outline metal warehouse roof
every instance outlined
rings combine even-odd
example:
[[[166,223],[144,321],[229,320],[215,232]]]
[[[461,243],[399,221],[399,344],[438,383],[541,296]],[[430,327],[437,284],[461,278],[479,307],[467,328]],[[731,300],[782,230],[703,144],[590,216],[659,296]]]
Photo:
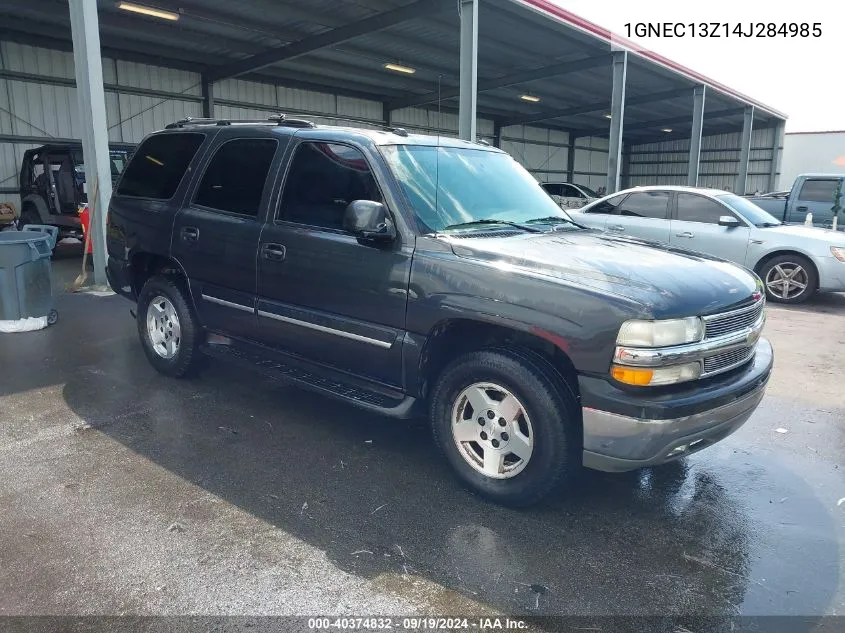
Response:
[[[214,81],[235,76],[381,101],[393,110],[411,106],[434,107],[439,93],[444,111],[458,108],[460,7],[458,0],[240,0],[144,0],[140,3],[180,14],[176,22],[121,11],[114,0],[99,0],[101,43],[108,55],[199,71]],[[501,125],[531,123],[572,131],[578,136],[607,136],[611,96],[611,44],[627,45],[621,38],[545,0],[482,0],[479,9],[478,72],[478,115],[496,120]],[[755,105],[754,128],[770,127],[785,119],[784,114],[649,51],[642,51],[629,44],[624,135],[627,144],[688,137],[692,119],[693,85],[708,85],[703,135],[740,130],[745,105]],[[67,4],[60,0],[5,0],[0,7],[0,38],[67,49],[71,36]],[[415,68],[414,74],[401,74],[384,69],[387,62]],[[520,99],[524,93],[540,98],[535,104]]]

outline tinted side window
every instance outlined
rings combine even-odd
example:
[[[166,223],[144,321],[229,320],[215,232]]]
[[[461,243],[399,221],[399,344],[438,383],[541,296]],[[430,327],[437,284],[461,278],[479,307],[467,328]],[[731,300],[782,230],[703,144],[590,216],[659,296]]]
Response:
[[[567,197],[580,198],[584,197],[582,193],[576,188],[570,185],[563,185],[564,191],[564,195]]]
[[[559,196],[563,195],[562,186],[558,184],[543,184],[542,186],[548,194]]]
[[[651,191],[630,194],[619,207],[618,214],[624,216],[628,216],[661,219],[666,219],[669,196],[668,192],[656,192]]]
[[[679,193],[677,200],[677,215],[679,221],[683,221],[718,224],[720,216],[732,216],[734,215],[725,207],[703,196],[684,193]]]
[[[378,187],[362,152],[349,146],[327,143],[309,142],[300,144],[296,151],[286,179],[280,212],[280,219],[291,222],[332,229],[343,230],[343,214],[348,204],[356,200],[382,201]]]
[[[273,139],[236,139],[224,143],[216,152],[208,165],[195,195],[195,204],[227,212],[255,217],[258,213],[266,181],[277,145],[277,141]]]
[[[117,195],[158,199],[169,199],[174,195],[187,168],[203,141],[205,135],[194,133],[176,133],[153,136],[142,143],[134,154],[121,179]]]
[[[800,200],[805,201],[826,202],[833,203],[837,182],[834,180],[806,180],[802,186],[798,198]]]
[[[617,208],[624,198],[625,198],[626,194],[620,194],[601,202],[586,210],[585,213],[606,214],[614,214]]]

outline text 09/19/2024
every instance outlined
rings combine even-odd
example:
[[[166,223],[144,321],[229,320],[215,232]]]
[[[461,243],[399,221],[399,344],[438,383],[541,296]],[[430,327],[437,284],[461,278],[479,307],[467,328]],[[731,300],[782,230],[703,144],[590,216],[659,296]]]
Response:
[[[821,23],[777,23],[751,22],[743,23],[703,22],[637,22],[639,23],[625,23],[626,37],[649,38],[682,38],[686,37],[709,38],[726,38],[730,37],[751,38],[774,38],[778,37],[791,38],[817,38],[822,36],[822,30]]]

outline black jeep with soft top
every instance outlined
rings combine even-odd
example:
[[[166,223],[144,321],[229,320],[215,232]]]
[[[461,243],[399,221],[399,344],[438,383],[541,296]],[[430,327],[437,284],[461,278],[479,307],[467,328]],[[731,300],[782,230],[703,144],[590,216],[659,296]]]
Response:
[[[726,262],[585,229],[574,222],[507,153],[481,144],[409,134],[402,129],[366,130],[319,126],[281,116],[265,121],[184,120],[144,139],[118,182],[108,214],[108,277],[114,290],[137,302],[137,325],[145,355],[159,372],[179,378],[195,371],[202,356],[218,357],[397,419],[427,414],[447,461],[469,487],[501,503],[526,506],[567,483],[581,465],[610,472],[662,464],[700,450],[732,433],[750,417],[761,399],[774,362],[771,347],[760,335],[765,319],[762,283],[751,271]]]

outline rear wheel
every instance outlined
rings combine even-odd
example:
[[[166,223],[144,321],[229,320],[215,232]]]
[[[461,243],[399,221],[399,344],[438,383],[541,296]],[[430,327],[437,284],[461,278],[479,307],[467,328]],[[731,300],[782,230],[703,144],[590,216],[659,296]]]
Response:
[[[767,262],[760,271],[760,275],[764,282],[768,299],[774,302],[793,304],[804,302],[814,294],[817,286],[817,275],[811,262],[802,256],[788,254],[775,257]]]
[[[201,329],[188,300],[188,295],[181,280],[156,275],[147,281],[140,292],[138,300],[137,323],[139,334],[146,356],[155,369],[163,374],[174,377],[183,377],[191,374],[197,369],[200,359],[199,348]]]
[[[464,355],[455,360],[443,371],[434,389],[431,400],[431,416],[435,438],[447,460],[464,483],[480,494],[498,503],[513,506],[525,506],[537,503],[566,481],[577,467],[580,448],[577,443],[575,402],[568,389],[558,389],[548,368],[528,357],[499,350],[485,350]]]

